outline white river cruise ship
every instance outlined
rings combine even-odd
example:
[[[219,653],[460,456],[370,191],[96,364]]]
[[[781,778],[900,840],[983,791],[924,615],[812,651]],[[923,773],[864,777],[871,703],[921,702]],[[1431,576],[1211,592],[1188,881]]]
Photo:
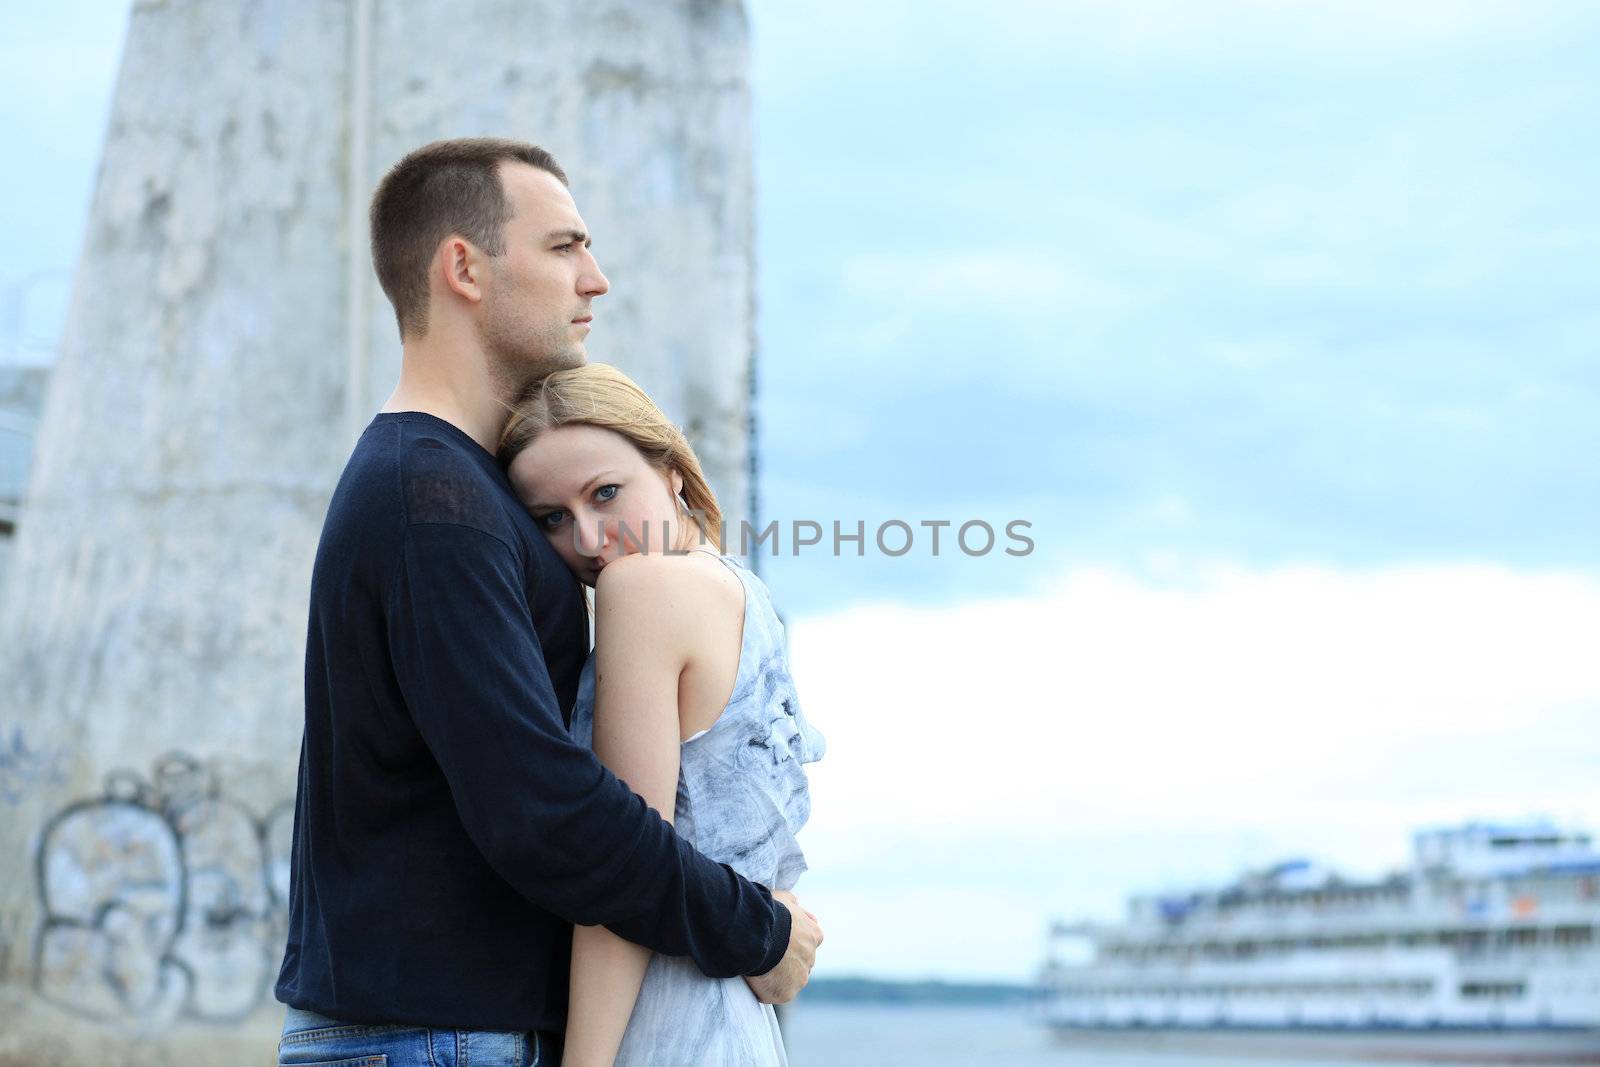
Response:
[[[1042,975],[1046,1018],[1066,1042],[1154,1044],[1189,1050],[1486,1063],[1600,1063],[1600,854],[1587,833],[1536,820],[1512,825],[1476,824],[1416,832],[1411,865],[1377,881],[1349,881],[1306,861],[1285,862],[1221,888],[1131,897],[1125,922],[1061,924],[1053,928],[1050,958]]]

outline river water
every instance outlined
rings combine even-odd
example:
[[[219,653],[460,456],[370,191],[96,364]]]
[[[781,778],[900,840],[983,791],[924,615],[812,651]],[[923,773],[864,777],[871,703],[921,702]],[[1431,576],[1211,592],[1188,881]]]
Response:
[[[786,1009],[782,1024],[792,1067],[889,1067],[900,1064],[922,1067],[966,1067],[973,1064],[1000,1067],[1224,1067],[1246,1061],[1250,1067],[1351,1067],[1352,1060],[1262,1058],[1237,1052],[1199,1055],[1176,1051],[1074,1047],[1056,1042],[1048,1030],[1030,1018],[1021,1007],[853,1005],[801,1002]],[[1415,1061],[1384,1060],[1386,1067],[1438,1067],[1448,1060]],[[1496,1061],[1477,1059],[1479,1067]]]

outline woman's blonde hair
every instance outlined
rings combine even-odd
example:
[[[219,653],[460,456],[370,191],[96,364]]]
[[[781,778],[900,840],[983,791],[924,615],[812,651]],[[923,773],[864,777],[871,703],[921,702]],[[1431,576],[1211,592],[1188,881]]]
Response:
[[[513,459],[542,434],[562,426],[587,425],[612,430],[631,442],[651,466],[666,476],[675,469],[683,479],[682,497],[703,537],[722,551],[722,510],[685,435],[634,381],[612,365],[590,363],[552,373],[533,384],[515,404],[496,451],[501,464],[508,467]]]

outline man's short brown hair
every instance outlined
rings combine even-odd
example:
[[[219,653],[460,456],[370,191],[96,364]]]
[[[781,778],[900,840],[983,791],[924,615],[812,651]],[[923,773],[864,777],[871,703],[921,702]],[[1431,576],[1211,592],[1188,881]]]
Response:
[[[506,161],[522,162],[551,173],[565,185],[568,178],[549,152],[530,143],[498,138],[466,138],[432,142],[409,153],[392,168],[378,186],[370,206],[371,246],[374,266],[381,285],[394,308],[402,337],[425,334],[428,327],[429,267],[439,243],[453,234],[463,237],[493,257],[504,252],[504,226],[512,213],[496,169]]]

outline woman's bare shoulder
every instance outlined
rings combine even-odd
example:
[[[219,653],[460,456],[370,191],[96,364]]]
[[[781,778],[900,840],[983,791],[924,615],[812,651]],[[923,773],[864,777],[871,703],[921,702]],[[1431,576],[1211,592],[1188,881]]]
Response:
[[[596,581],[597,626],[606,614],[620,614],[632,619],[672,625],[684,637],[716,639],[722,629],[721,618],[731,617],[742,624],[744,587],[728,565],[699,550],[679,555],[650,555],[636,553],[621,557],[603,567]]]

